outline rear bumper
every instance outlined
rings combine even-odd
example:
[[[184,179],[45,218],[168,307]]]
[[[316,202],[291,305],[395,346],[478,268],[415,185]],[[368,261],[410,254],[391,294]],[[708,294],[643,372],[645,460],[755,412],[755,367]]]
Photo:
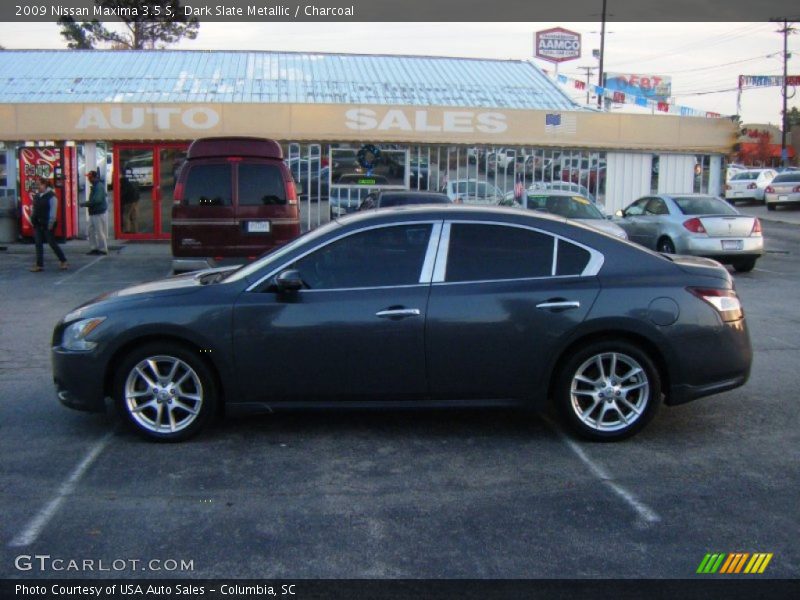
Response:
[[[765,195],[765,203],[774,205],[793,204],[800,203],[800,193],[788,193],[784,194],[770,193]]]
[[[672,406],[683,404],[699,398],[712,395],[731,390],[744,385],[747,381],[749,377],[749,371],[748,373],[729,379],[699,386],[685,385],[677,385],[672,387],[670,393],[667,397],[665,404]]]
[[[730,238],[712,237],[687,237],[676,240],[676,249],[678,253],[709,257],[757,257],[763,255],[764,251],[764,246],[763,237],[743,237],[731,236]],[[723,249],[722,244],[723,240],[742,240],[742,250]]]

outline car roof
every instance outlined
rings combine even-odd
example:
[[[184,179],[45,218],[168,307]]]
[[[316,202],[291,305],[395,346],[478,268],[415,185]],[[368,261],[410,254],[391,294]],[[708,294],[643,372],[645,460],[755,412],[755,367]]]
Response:
[[[490,220],[530,220],[535,227],[535,221],[545,221],[565,223],[565,218],[545,213],[537,213],[512,207],[474,206],[459,204],[442,204],[440,205],[408,205],[385,208],[369,211],[352,213],[336,220],[342,225],[356,225],[366,221],[389,222],[408,219],[419,220],[453,220],[462,219],[474,221],[479,221],[483,218]]]
[[[432,191],[396,190],[387,189],[379,191],[379,195],[388,195],[404,197],[441,197],[448,198],[446,194],[440,192]]]
[[[540,195],[545,196],[572,197],[580,195],[577,190],[565,190],[546,188],[542,188],[540,189],[530,189],[526,191],[528,196],[534,195],[532,196]]]

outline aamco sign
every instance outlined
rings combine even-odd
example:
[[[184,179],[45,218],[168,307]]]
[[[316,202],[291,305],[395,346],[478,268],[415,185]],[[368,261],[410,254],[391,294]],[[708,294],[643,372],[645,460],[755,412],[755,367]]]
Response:
[[[581,34],[559,27],[536,32],[536,47],[535,56],[540,59],[556,63],[580,58],[581,54]]]

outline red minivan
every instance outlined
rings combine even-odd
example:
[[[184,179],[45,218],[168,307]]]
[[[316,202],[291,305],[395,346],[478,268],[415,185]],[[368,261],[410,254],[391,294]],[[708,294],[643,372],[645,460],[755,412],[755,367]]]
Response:
[[[243,137],[200,138],[191,144],[177,180],[174,197],[171,240],[174,272],[189,271],[218,266],[222,263],[246,262],[272,248],[286,243],[300,235],[300,222],[296,188],[289,169],[284,162],[281,146],[273,140]]]

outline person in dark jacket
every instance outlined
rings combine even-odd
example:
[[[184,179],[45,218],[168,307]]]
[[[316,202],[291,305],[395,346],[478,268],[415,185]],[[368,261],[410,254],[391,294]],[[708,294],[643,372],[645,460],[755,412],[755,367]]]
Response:
[[[108,223],[107,216],[108,204],[105,183],[99,176],[98,171],[92,170],[86,176],[90,185],[90,192],[88,202],[79,203],[79,207],[88,207],[89,219],[88,235],[91,249],[87,254],[94,255],[108,255],[107,236]]]
[[[34,272],[39,272],[43,270],[43,246],[45,239],[60,262],[60,268],[63,270],[68,268],[67,260],[63,252],[56,242],[54,235],[57,217],[58,203],[57,197],[46,179],[40,178],[37,182],[38,193],[33,196],[32,215],[31,219],[34,229],[34,236],[36,252],[36,263],[29,271]]]
[[[140,199],[140,194],[138,185],[126,176],[120,177],[120,197],[122,208],[122,231],[126,233],[138,233],[138,203]]]

